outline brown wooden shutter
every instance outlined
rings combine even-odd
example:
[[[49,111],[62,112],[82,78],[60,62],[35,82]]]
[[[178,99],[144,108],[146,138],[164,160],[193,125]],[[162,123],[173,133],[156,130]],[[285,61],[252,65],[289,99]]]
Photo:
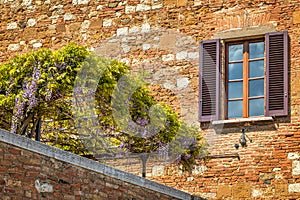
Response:
[[[203,122],[206,121],[219,120],[219,95],[220,73],[220,40],[213,40],[201,41],[200,46],[200,54],[199,87],[199,120]]]
[[[268,33],[266,35],[266,86],[267,84],[266,93],[266,116],[284,116],[288,114],[288,35],[286,30],[282,32]]]

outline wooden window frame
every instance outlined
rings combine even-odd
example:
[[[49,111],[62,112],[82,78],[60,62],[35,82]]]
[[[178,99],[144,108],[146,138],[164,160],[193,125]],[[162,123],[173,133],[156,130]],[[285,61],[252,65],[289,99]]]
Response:
[[[225,113],[225,119],[230,119],[232,118],[228,118],[228,86],[229,81],[228,72],[229,64],[234,63],[239,63],[235,61],[229,63],[229,55],[228,57],[229,51],[229,45],[239,44],[243,44],[243,77],[242,81],[243,89],[243,93],[242,98],[237,98],[234,100],[242,100],[243,102],[243,109],[242,118],[246,118],[250,117],[249,114],[249,99],[253,99],[264,98],[264,116],[266,115],[266,111],[265,107],[266,103],[266,70],[266,49],[265,40],[264,38],[261,38],[257,39],[243,39],[238,41],[230,42],[226,42],[225,45],[225,99],[224,103]],[[264,96],[257,96],[253,98],[249,97],[249,81],[252,80],[258,80],[263,78],[249,78],[249,62],[257,60],[264,60],[264,77],[263,75],[264,83]],[[253,59],[249,59],[249,43],[253,43],[254,42],[264,42],[264,56],[263,58]],[[256,117],[260,117],[262,116],[258,116]],[[252,116],[255,117],[257,116]]]

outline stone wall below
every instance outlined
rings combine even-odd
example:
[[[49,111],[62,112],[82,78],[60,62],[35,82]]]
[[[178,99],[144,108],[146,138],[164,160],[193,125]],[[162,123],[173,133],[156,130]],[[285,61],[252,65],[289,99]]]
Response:
[[[200,199],[189,194],[161,184],[134,175],[76,155],[46,145],[8,132],[0,129],[0,199],[6,200],[15,199],[37,199],[58,200],[63,199],[67,200],[88,199],[107,199],[111,200],[118,199],[151,199],[155,200],[159,199],[163,200],[180,199],[186,200],[191,199]]]

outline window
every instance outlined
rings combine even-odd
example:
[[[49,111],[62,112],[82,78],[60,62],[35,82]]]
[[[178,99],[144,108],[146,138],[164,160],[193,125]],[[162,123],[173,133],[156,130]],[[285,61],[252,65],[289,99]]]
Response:
[[[227,77],[226,79],[227,103],[226,116],[229,118],[237,118],[255,116],[264,116],[264,61],[264,41],[242,41],[244,42],[226,44],[226,73]]]
[[[242,40],[234,42],[228,42],[224,41],[222,46],[220,39],[204,41],[201,42],[200,57],[200,74],[199,117],[200,121],[208,121],[224,119],[241,118],[265,116],[283,116],[288,114],[288,36],[286,31],[283,32],[267,33],[264,38],[253,40]],[[221,56],[222,49],[226,56]]]

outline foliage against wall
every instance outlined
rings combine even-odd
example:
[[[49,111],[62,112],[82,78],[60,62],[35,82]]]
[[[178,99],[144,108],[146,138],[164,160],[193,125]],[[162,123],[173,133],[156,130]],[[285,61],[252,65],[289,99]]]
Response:
[[[130,68],[123,63],[98,57],[84,47],[72,44],[56,51],[52,51],[48,49],[43,49],[16,57],[1,65],[0,70],[0,105],[1,119],[0,124],[1,128],[10,129],[11,127],[11,132],[21,134],[31,138],[34,137],[35,132],[38,127],[40,120],[46,120],[50,121],[47,125],[42,128],[44,132],[42,138],[51,145],[83,155],[90,154],[82,143],[78,134],[74,126],[74,117],[71,111],[72,102],[74,102],[72,94],[74,83],[77,73],[83,65],[92,64],[99,65],[104,62],[108,64],[101,77],[95,94],[97,119],[100,123],[100,127],[101,131],[105,132],[106,141],[111,145],[117,146],[124,151],[135,153],[148,153],[156,151],[166,154],[169,150],[168,145],[171,142],[177,137],[177,143],[173,142],[172,153],[178,155],[176,159],[188,170],[198,155],[202,144],[200,144],[201,137],[197,133],[196,127],[191,127],[179,120],[178,114],[171,109],[166,104],[162,104],[161,107],[165,114],[165,126],[156,134],[145,137],[139,137],[125,130],[117,124],[113,117],[113,108],[111,102],[116,87],[120,78],[130,72]],[[150,94],[150,90],[145,86],[141,86],[135,90],[130,99],[129,104],[130,116],[134,122],[143,127],[147,126],[150,122],[150,108],[157,103]],[[97,71],[93,70],[89,72],[97,75]],[[180,148],[184,142],[186,148]],[[132,84],[136,83],[132,78]],[[188,137],[188,141],[183,140]]]

